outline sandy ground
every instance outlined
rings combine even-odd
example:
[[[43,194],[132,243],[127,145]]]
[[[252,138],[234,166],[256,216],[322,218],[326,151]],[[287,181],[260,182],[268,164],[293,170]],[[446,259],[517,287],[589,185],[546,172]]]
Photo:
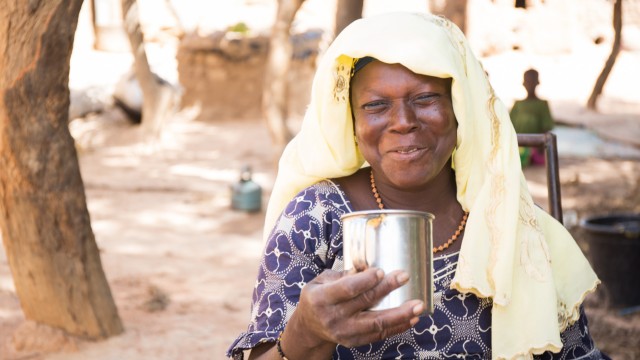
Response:
[[[196,122],[193,109],[183,109],[164,126],[161,138],[151,145],[142,141],[137,127],[130,125],[117,109],[110,108],[103,112],[72,121],[71,129],[78,145],[81,168],[93,228],[105,271],[126,330],[123,334],[101,342],[90,342],[70,337],[58,331],[24,320],[4,252],[0,249],[0,359],[72,360],[159,359],[222,359],[229,344],[246,327],[252,290],[262,243],[261,236],[264,212],[249,214],[230,210],[230,186],[238,180],[240,167],[247,164],[253,167],[255,180],[263,187],[266,202],[275,173],[269,136],[261,120],[237,122],[232,119]],[[625,127],[638,127],[640,123],[640,103],[636,89],[640,52],[623,52],[606,88],[601,113],[587,113],[582,108],[588,89],[601,65],[590,68],[570,66],[579,59],[600,65],[607,54],[600,48],[586,48],[577,52],[560,56],[524,56],[517,52],[509,52],[483,60],[498,93],[507,104],[522,96],[520,77],[523,70],[534,64],[542,73],[541,95],[551,100],[555,116],[566,122],[607,128],[606,119],[616,119],[617,127],[608,131],[625,133]],[[574,224],[586,216],[613,210],[639,211],[640,158],[595,152],[586,156],[559,154],[564,210]],[[596,342],[616,359],[640,359],[637,340],[640,335],[640,313],[623,316],[600,305],[597,295],[588,301],[593,333]],[[526,175],[537,202],[546,205],[546,189],[544,168],[528,168]],[[85,52],[82,60],[95,64],[105,62],[122,71],[131,63],[126,55]],[[93,70],[76,69],[72,76],[72,83]],[[101,86],[109,86],[114,74],[102,74]]]

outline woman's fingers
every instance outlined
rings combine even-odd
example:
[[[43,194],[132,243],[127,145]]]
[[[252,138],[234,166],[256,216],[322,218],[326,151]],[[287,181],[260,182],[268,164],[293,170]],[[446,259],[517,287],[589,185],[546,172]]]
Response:
[[[355,273],[339,273],[338,277],[335,276],[335,272],[330,276],[332,281],[326,282],[327,286],[323,288],[323,296],[328,302],[336,304],[344,302],[350,301],[357,297],[363,293],[372,289],[384,279],[384,272],[379,269],[370,268],[361,272]],[[316,278],[320,278],[326,271]],[[323,279],[321,283],[325,283]]]
[[[335,305],[340,316],[349,316],[363,310],[371,308],[392,291],[406,284],[409,280],[408,274],[404,271],[398,270],[386,275],[379,269],[369,269],[358,273],[338,273],[334,271],[326,271],[321,274],[310,285],[308,291],[321,296],[312,296],[315,302],[319,303],[318,306],[330,306]]]
[[[360,313],[355,321],[350,324],[351,328],[348,333],[340,334],[338,341],[340,344],[348,347],[353,347],[382,340],[405,331],[417,323],[419,317],[424,311],[425,307],[423,302],[419,300],[412,300],[406,302],[399,307],[380,311],[365,311]]]
[[[384,339],[409,329],[417,320],[426,307],[421,300],[411,300],[396,308],[379,311],[367,311],[389,293],[407,283],[408,275],[403,271],[396,271],[386,275],[379,269],[368,269],[358,273],[341,273],[329,270],[325,271],[304,287],[302,291],[295,318],[304,323],[309,335],[314,334],[310,343],[332,342],[342,344],[346,346],[356,346]]]
[[[394,290],[406,284],[409,280],[409,275],[404,271],[397,270],[385,275],[381,281],[373,287],[365,290],[355,297],[352,300],[348,305],[348,311],[353,311],[353,312],[370,308],[377,304],[380,300]]]

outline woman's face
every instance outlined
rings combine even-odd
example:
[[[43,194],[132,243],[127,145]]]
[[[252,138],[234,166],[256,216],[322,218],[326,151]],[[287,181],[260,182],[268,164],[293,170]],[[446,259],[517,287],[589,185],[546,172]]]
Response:
[[[351,83],[351,103],[355,121],[355,131],[360,151],[380,179],[389,181],[396,187],[407,189],[417,188],[435,178],[447,164],[456,143],[457,124],[452,106],[451,93],[451,80],[416,74],[399,64],[388,64],[374,60],[355,74]]]

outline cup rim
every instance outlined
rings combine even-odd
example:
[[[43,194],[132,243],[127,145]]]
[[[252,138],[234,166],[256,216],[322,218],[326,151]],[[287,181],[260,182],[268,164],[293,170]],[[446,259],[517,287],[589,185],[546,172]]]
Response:
[[[373,217],[381,215],[413,215],[432,220],[436,217],[432,213],[421,211],[412,210],[392,209],[377,209],[375,210],[367,210],[357,211],[345,214],[340,217],[342,221],[343,220],[352,217]]]

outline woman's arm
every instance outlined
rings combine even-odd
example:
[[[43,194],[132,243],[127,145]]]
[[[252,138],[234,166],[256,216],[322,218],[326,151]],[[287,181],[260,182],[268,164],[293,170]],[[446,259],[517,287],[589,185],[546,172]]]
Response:
[[[282,356],[277,352],[276,345],[275,343],[264,343],[253,348],[250,353],[249,360],[254,360],[258,359],[265,360],[282,360]]]

